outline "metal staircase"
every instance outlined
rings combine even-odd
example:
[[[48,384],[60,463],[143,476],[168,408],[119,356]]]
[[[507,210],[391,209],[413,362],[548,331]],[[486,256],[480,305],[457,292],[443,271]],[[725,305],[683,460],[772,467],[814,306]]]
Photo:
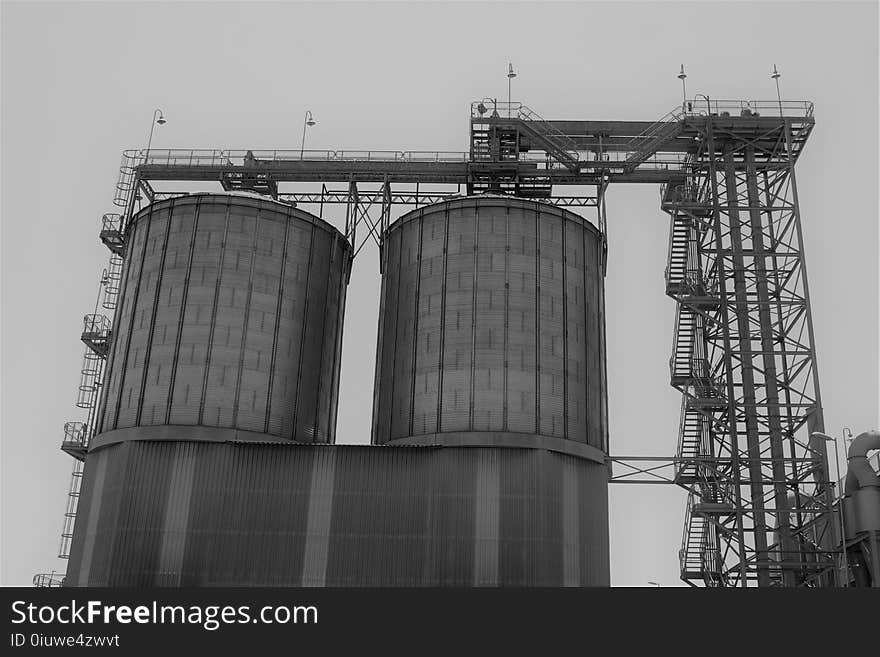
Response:
[[[722,585],[724,578],[724,563],[718,545],[716,524],[701,509],[702,504],[692,492],[688,498],[685,515],[684,531],[679,556],[681,578],[686,581],[693,580],[701,580],[706,587],[716,587]]]
[[[675,387],[688,386],[693,378],[695,345],[697,326],[697,317],[693,310],[684,305],[679,304],[676,310],[675,330],[674,334],[672,355],[670,359],[670,384]]]
[[[677,137],[684,131],[684,111],[680,108],[676,108],[667,114],[629,142],[626,149],[629,153],[625,161],[626,169],[631,171],[657,153],[666,142]]]
[[[692,222],[687,215],[672,213],[670,217],[670,224],[667,266],[665,274],[666,284],[666,294],[671,295],[680,292],[687,276],[687,265],[689,246],[691,242]]]
[[[577,144],[570,138],[536,113],[526,106],[521,105],[517,114],[525,133],[538,144],[552,157],[574,172],[579,170],[579,157]]]
[[[473,194],[489,192],[508,193],[525,198],[548,198],[553,194],[549,177],[531,175],[526,182],[518,178],[519,163],[523,153],[533,150],[546,152],[546,161],[542,164],[547,169],[562,166],[575,173],[579,172],[580,167],[577,143],[529,108],[519,103],[499,103],[485,98],[483,102],[471,104],[470,153],[468,191]]]
[[[729,502],[723,495],[724,486],[717,469],[720,461],[713,454],[712,413],[723,412],[727,405],[724,385],[714,374],[707,354],[706,331],[709,320],[705,310],[718,305],[716,287],[702,270],[699,250],[706,217],[711,215],[712,207],[705,195],[692,183],[664,185],[661,190],[661,208],[670,215],[667,263],[665,274],[666,293],[677,302],[672,354],[670,360],[670,384],[682,392],[679,431],[674,481],[690,491],[679,558],[681,578],[687,582],[700,581],[705,586],[719,586],[724,580],[724,566],[717,537],[719,518],[731,510]],[[636,166],[663,142],[678,135],[682,126],[680,112],[673,112],[631,142],[632,153],[626,162]]]
[[[682,399],[680,415],[678,444],[676,454],[675,482],[681,484],[693,484],[697,482],[699,461],[710,457],[710,438],[709,434],[711,422],[705,415],[691,405],[688,395],[682,395]]]

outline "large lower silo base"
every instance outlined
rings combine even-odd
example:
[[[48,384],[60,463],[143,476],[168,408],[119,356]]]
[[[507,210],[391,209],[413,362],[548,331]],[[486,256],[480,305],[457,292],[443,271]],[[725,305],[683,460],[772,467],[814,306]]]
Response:
[[[555,451],[519,447],[302,445],[168,440],[125,440],[88,453],[66,586],[367,586],[609,586],[607,467],[595,460]]]

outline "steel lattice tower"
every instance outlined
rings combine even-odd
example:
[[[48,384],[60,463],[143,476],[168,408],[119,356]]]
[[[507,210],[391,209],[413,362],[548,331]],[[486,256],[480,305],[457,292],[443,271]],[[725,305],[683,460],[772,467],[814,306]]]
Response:
[[[739,117],[725,117],[724,107],[711,106],[706,118],[685,118],[682,132],[700,145],[689,161],[687,182],[664,187],[663,207],[671,216],[667,293],[678,302],[674,355],[671,362],[672,382],[683,394],[676,482],[690,489],[681,557],[681,577],[689,583],[699,579],[711,586],[829,585],[833,579],[833,528],[830,522],[831,497],[824,445],[799,437],[823,427],[794,165],[814,124],[812,116],[778,118],[772,122],[750,120],[748,109]]]

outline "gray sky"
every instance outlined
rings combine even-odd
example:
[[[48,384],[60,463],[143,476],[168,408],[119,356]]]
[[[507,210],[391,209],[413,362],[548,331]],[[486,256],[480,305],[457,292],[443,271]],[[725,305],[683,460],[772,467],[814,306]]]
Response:
[[[469,102],[486,96],[506,97],[508,60],[517,68],[512,95],[550,119],[657,119],[680,102],[679,64],[688,68],[688,91],[718,98],[774,99],[771,65],[780,67],[783,100],[813,99],[817,124],[797,171],[825,417],[829,434],[849,425],[855,433],[878,426],[878,50],[876,2],[750,3],[358,3],[52,3],[3,1],[2,10],[2,439],[1,583],[29,585],[32,574],[66,567],[56,556],[72,460],[59,450],[64,421],[83,419],[74,404],[83,347],[79,340],[82,315],[91,311],[108,252],[97,239],[100,216],[113,210],[112,197],[122,149],[145,147],[153,108],[162,107],[169,121],[154,136],[155,148],[299,148],[304,110],[311,109],[319,123],[309,131],[307,148],[466,151]],[[613,186],[608,195],[610,269],[606,281],[611,453],[671,456],[676,444],[680,396],[667,383],[675,303],[663,294],[668,218],[660,210],[657,186]],[[613,585],[679,584],[677,559],[686,494],[672,486],[611,486],[611,564]],[[369,443],[379,278],[376,248],[366,247],[356,263],[348,296],[337,442]]]

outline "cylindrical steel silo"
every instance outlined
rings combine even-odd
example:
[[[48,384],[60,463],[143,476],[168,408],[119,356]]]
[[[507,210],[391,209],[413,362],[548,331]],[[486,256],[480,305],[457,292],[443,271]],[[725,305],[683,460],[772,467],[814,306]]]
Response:
[[[607,448],[603,278],[601,272],[601,237],[597,229],[580,216],[549,204],[507,197],[482,196],[455,199],[419,209],[403,216],[386,231],[383,249],[383,276],[374,400],[373,443],[400,441],[425,444],[512,444],[542,446],[565,444],[596,456]]]
[[[306,442],[328,443],[334,440],[345,292],[350,268],[350,245],[336,229],[314,216],[281,203],[248,196],[196,194],[155,202],[135,215],[127,228],[125,267],[104,399],[100,410],[96,445],[104,441],[107,433],[126,430],[136,439],[144,427],[205,427],[234,430],[237,439],[259,438],[258,434]]]
[[[88,449],[66,580],[72,586],[603,586],[609,585],[601,277],[598,232],[578,216],[547,205],[517,199],[485,197],[456,200],[410,213],[390,228],[383,252],[384,273],[373,442],[389,446],[301,444],[332,441],[343,301],[350,249],[339,234],[312,216],[262,199],[196,195],[153,205],[133,218],[101,432]]]

